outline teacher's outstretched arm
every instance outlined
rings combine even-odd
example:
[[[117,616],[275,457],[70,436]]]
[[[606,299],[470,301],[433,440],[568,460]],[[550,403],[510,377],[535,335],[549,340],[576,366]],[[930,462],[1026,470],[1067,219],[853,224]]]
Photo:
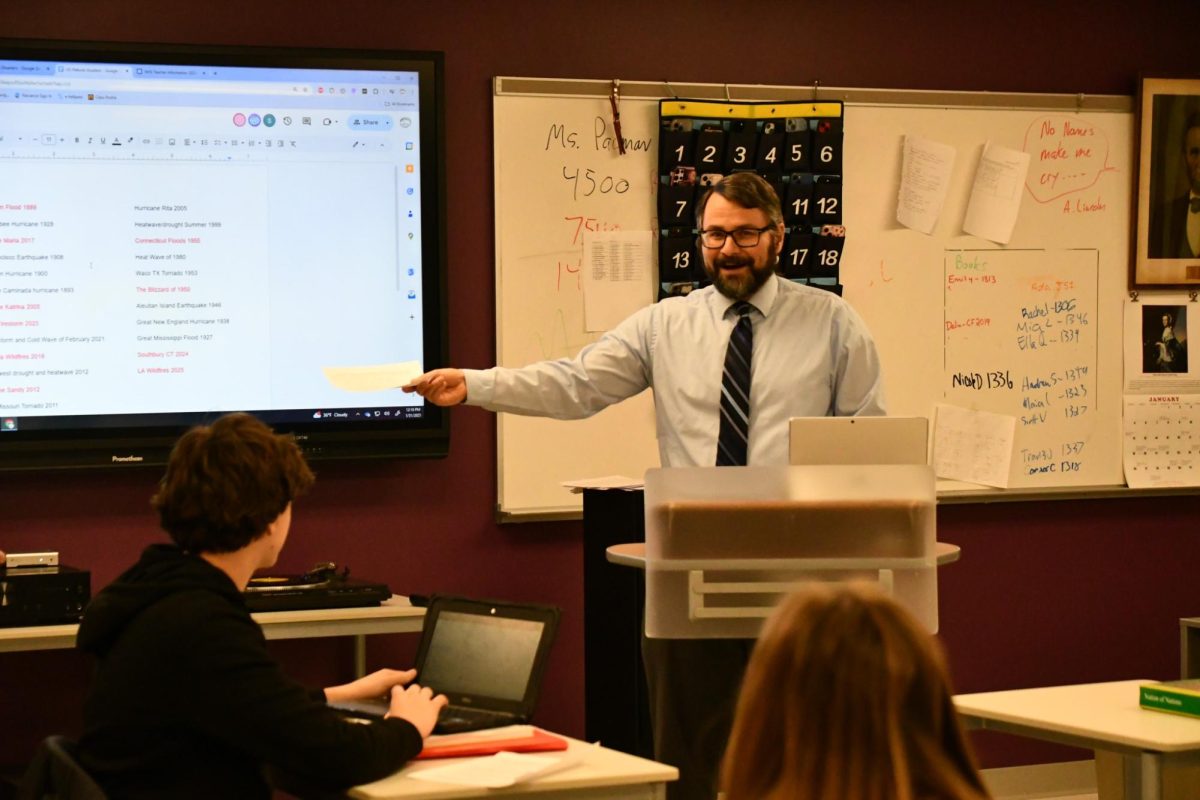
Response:
[[[402,388],[406,392],[414,392],[438,406],[453,406],[463,403],[468,395],[463,370],[452,368],[443,368],[424,373]]]

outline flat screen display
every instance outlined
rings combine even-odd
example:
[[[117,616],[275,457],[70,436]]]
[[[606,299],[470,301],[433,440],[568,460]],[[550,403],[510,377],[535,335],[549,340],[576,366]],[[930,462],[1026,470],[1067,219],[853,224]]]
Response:
[[[95,466],[160,463],[181,431],[230,411],[249,411],[281,431],[294,432],[311,457],[444,456],[449,441],[446,413],[398,390],[396,376],[445,364],[444,173],[441,54],[423,53],[175,47],[0,41],[0,468]]]

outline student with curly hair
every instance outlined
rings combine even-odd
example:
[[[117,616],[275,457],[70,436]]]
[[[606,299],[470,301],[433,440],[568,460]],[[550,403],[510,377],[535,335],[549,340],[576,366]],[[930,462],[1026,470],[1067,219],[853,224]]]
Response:
[[[293,438],[279,435],[250,415],[234,414],[185,433],[175,446],[153,504],[173,544],[151,544],[138,562],[89,603],[80,627],[77,646],[99,658],[85,708],[85,729],[78,747],[78,759],[111,798],[269,798],[272,793],[263,771],[267,766],[306,786],[337,789],[387,776],[420,751],[446,699],[410,682],[415,673],[384,669],[353,682],[310,692],[286,677],[267,650],[263,633],[247,610],[242,593],[255,570],[274,565],[289,533],[293,499],[311,486],[314,478]],[[365,699],[392,693],[389,717],[366,725],[352,723],[325,704],[329,700]]]

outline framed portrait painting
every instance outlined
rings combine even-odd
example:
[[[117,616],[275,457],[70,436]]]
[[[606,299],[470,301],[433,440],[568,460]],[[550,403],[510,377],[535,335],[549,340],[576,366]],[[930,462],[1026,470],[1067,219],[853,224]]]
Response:
[[[1142,77],[1139,88],[1136,218],[1136,236],[1131,268],[1130,288],[1200,288],[1200,77],[1191,79]]]

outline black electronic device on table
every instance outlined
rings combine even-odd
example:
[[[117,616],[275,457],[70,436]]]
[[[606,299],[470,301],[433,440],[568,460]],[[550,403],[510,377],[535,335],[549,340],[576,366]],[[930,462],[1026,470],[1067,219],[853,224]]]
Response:
[[[446,734],[528,723],[536,706],[548,657],[559,624],[560,610],[552,606],[437,595],[430,597],[415,664],[419,683],[447,696],[449,703],[440,716],[433,733]],[[350,715],[373,718],[385,715],[390,707],[386,697],[362,701],[349,701],[330,704]]]
[[[391,597],[391,591],[386,584],[368,582],[349,578],[349,568],[343,568],[340,574],[333,562],[321,562],[302,575],[266,575],[252,578],[244,593],[247,607],[253,612],[377,606]]]
[[[0,627],[17,627],[77,623],[90,599],[90,571],[56,565],[9,567],[0,565]]]
[[[446,456],[449,439],[449,411],[396,388],[408,371],[447,364],[443,55],[412,51],[0,39],[4,161],[0,292],[23,331],[18,343],[3,349],[30,377],[13,378],[0,419],[0,469],[99,468],[116,470],[165,463],[178,436],[227,412],[248,411],[281,433],[293,433],[308,459]],[[120,263],[120,278],[102,267]]]

